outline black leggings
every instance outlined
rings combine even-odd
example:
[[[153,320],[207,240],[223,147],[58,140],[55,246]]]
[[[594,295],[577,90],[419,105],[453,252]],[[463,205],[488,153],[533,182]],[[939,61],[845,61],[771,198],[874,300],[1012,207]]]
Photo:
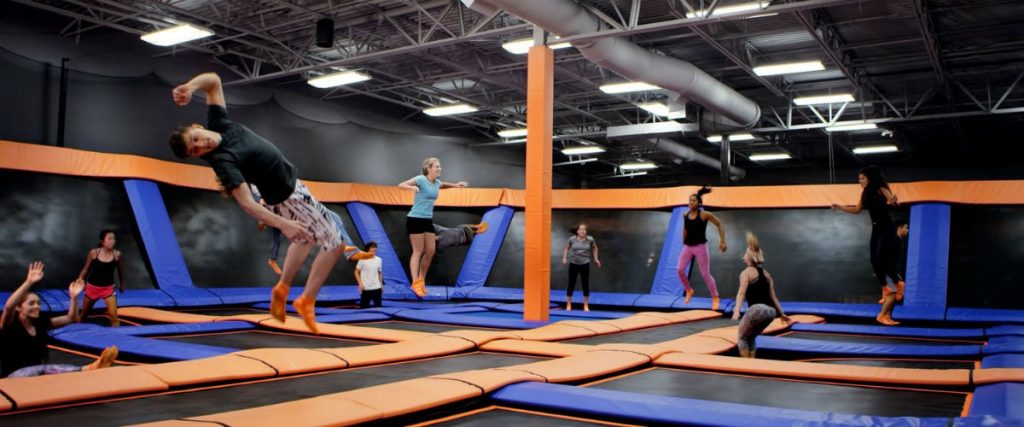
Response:
[[[567,296],[571,297],[575,289],[577,275],[582,276],[582,288],[584,297],[589,297],[590,290],[589,289],[589,263],[583,264],[576,264],[570,263],[568,272],[569,278],[567,289]]]
[[[899,248],[898,237],[895,230],[881,227],[873,226],[872,231],[870,245],[870,261],[874,270],[876,278],[881,286],[887,286],[886,277],[890,278],[894,283],[903,280],[899,273],[898,269],[900,252]]]

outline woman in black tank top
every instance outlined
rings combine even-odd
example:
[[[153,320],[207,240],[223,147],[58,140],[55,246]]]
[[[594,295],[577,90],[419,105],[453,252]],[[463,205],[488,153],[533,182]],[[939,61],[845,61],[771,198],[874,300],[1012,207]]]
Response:
[[[702,209],[703,204],[702,195],[712,192],[710,188],[706,186],[689,197],[689,211],[684,215],[683,242],[683,249],[680,253],[676,268],[677,275],[684,289],[684,304],[689,304],[694,293],[693,289],[689,281],[687,266],[696,258],[700,273],[708,288],[711,299],[711,310],[718,310],[720,301],[716,283],[710,271],[710,252],[707,246],[706,230],[708,221],[717,227],[719,234],[719,250],[724,253],[727,249],[724,226],[715,215]]]
[[[870,240],[870,259],[877,279],[882,289],[882,307],[875,320],[884,325],[899,325],[891,317],[895,302],[903,299],[905,284],[898,270],[900,252],[896,228],[889,214],[889,207],[898,205],[898,200],[878,167],[869,166],[862,169],[858,176],[858,181],[863,190],[857,205],[849,206],[832,205],[832,210],[838,210],[857,215],[864,209],[868,210],[872,223],[872,232]],[[890,279],[892,284],[887,283],[886,278]]]
[[[769,273],[763,269],[764,256],[756,236],[748,231],[747,236],[747,247],[743,259],[747,267],[740,275],[739,289],[735,301],[732,320],[740,320],[740,310],[746,300],[748,308],[741,321],[738,330],[738,340],[737,344],[741,357],[755,358],[756,346],[756,339],[777,316],[786,324],[791,323],[791,319],[786,315],[779,302],[775,292],[774,282]]]
[[[117,315],[117,299],[114,290],[114,271],[117,270],[119,281],[119,291],[123,294],[125,285],[120,251],[114,249],[116,242],[115,233],[111,230],[102,230],[100,234],[100,242],[98,247],[89,251],[86,263],[79,275],[79,280],[86,280],[85,294],[82,312],[82,318],[87,316],[97,300],[105,301],[108,315],[111,320],[111,325],[115,327],[119,326],[119,319]]]

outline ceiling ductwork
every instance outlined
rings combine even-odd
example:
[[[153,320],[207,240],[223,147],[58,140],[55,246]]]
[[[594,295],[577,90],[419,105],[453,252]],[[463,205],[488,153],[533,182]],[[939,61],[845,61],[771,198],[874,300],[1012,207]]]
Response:
[[[684,99],[692,101],[729,119],[732,123],[727,124],[747,128],[753,127],[760,121],[761,111],[757,104],[686,61],[657,54],[641,47],[623,37],[608,37],[590,41],[572,43],[587,59],[604,68],[631,80],[646,82],[672,92],[671,99]],[[591,33],[608,29],[607,24],[572,0],[462,0],[467,7],[484,14],[490,14],[499,8],[516,15],[560,37]]]
[[[651,138],[644,140],[660,150],[672,154],[682,159],[705,165],[717,169],[721,169],[721,160],[705,155],[690,147],[666,138]],[[746,174],[745,169],[729,165],[729,175],[731,180],[735,181],[743,179]]]

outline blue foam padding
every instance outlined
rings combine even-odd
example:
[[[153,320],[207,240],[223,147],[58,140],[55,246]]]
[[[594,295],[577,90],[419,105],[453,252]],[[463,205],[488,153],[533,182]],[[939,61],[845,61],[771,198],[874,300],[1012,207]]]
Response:
[[[1024,323],[1024,310],[1006,309],[966,308],[961,308],[954,307],[947,309],[946,320],[986,323]]]
[[[681,296],[669,295],[642,295],[634,301],[633,306],[640,308],[670,308],[678,300],[682,298]]]
[[[632,307],[641,294],[629,293],[592,292],[589,299],[590,304],[628,307]],[[583,301],[581,292],[578,296],[574,296],[574,301],[579,302]]]
[[[69,308],[70,297],[65,290],[57,289],[44,289],[36,292],[40,297],[41,301],[45,302],[47,311],[58,313],[66,313]],[[78,308],[82,308],[80,304]]]
[[[123,334],[116,331],[112,328],[101,327],[93,325],[93,328],[80,328],[61,332],[54,335],[54,339],[63,343],[93,350],[98,352],[109,346],[116,345],[120,354],[130,356],[162,361],[172,361],[189,360],[217,356],[238,351],[237,349],[147,338]]]
[[[906,270],[906,292],[903,304],[907,307],[946,307],[951,208],[949,204],[930,203],[914,204],[910,210],[910,233],[909,237]]]
[[[981,368],[1024,368],[1024,354],[1012,354],[1008,353],[1006,354],[1000,354],[987,356],[982,359]]]
[[[881,306],[877,304],[857,304],[810,302],[782,302],[783,309],[789,314],[805,314],[868,318],[872,319],[877,316]],[[944,309],[937,307],[909,307],[898,305],[894,308],[893,317],[898,320],[943,320],[944,314]]]
[[[1024,383],[1012,383],[1006,382],[976,387],[969,411],[969,415],[990,415],[998,417],[1008,417],[1020,419],[1024,419]]]
[[[682,285],[677,274],[676,269],[683,246],[682,240],[683,216],[688,213],[688,206],[681,206],[673,209],[666,232],[662,249],[660,253],[658,264],[652,284],[650,294],[656,295],[683,296]],[[686,272],[689,273],[692,262],[686,268]]]
[[[482,218],[482,222],[488,222],[488,230],[481,234],[474,236],[463,263],[462,268],[455,284],[456,287],[475,286],[483,286],[490,272],[508,229],[514,214],[514,209],[507,206],[498,206],[487,211]]]
[[[357,285],[332,285],[321,287],[316,300],[320,302],[326,302],[330,301],[334,302],[359,300],[360,296]],[[304,288],[296,288],[300,290]]]
[[[635,424],[650,425],[749,426],[754,425],[773,426],[807,425],[822,426],[893,426],[948,427],[949,418],[883,417],[820,412],[674,397],[545,383],[527,382],[504,387],[493,394],[492,398],[499,403],[514,406],[528,406],[552,411],[612,418]]]
[[[141,290],[127,290],[126,292],[117,294],[117,303],[118,307],[174,307],[178,305],[172,297],[162,290],[150,289],[143,289]],[[106,305],[103,300],[98,300],[94,305],[94,311],[105,309]],[[79,307],[81,308],[84,300],[84,292],[82,297],[80,297]]]
[[[698,297],[694,296],[691,300],[689,304],[685,304],[683,297],[674,302],[671,308],[685,310],[696,309],[711,310],[712,306],[712,298]],[[733,304],[734,300],[730,298],[721,298],[718,311],[724,311]],[[786,309],[788,315],[790,314],[788,309]]]
[[[449,300],[449,293],[456,288],[452,287],[429,285],[426,286],[428,293],[421,298],[411,291],[410,286],[390,285],[384,285],[384,289],[382,298],[386,300],[424,301],[445,301]]]
[[[184,335],[202,333],[235,331],[255,329],[256,325],[248,322],[240,321],[217,321],[215,322],[159,324],[111,328],[112,331],[125,335],[151,337],[155,336],[176,335]]]
[[[247,304],[265,302],[269,303],[271,287],[241,287],[239,288],[204,288],[220,298],[225,305]]]
[[[411,285],[405,274],[403,264],[399,259],[395,250],[375,210],[369,205],[359,202],[353,202],[346,205],[356,229],[364,243],[372,241],[378,243],[377,255],[382,261],[382,272],[386,293],[391,285],[403,288],[407,288]]]
[[[982,355],[982,347],[989,347],[974,344],[948,345],[885,344],[829,341],[769,336],[760,336],[757,340],[758,349],[806,353],[841,355],[862,355],[904,357],[978,357]]]
[[[798,331],[873,335],[907,337],[932,338],[985,338],[985,330],[980,328],[972,328],[950,329],[892,326],[849,324],[829,324],[797,323],[790,326],[791,330]]]
[[[985,355],[1007,354],[1009,353],[1024,354],[1024,337],[1012,336],[1002,336],[998,337],[994,337],[989,339],[988,345],[984,346],[983,351]]]
[[[549,313],[553,316],[586,319],[615,319],[629,316],[633,314],[631,313],[597,310],[585,311],[578,309],[570,311],[559,309],[557,305],[553,305]],[[492,309],[498,311],[521,313],[524,311],[524,304],[496,304]]]
[[[504,288],[487,286],[485,287],[480,287],[467,293],[467,297],[473,299],[511,301],[523,301],[523,288]]]
[[[988,336],[1016,335],[1024,335],[1024,326],[1010,325],[999,325],[994,327],[986,328],[985,331]]]
[[[174,288],[190,288],[194,286],[157,184],[150,181],[127,179],[124,184],[142,239],[158,287],[163,290]]]
[[[394,318],[416,321],[456,325],[502,329],[530,329],[540,327],[548,324],[550,322],[534,322],[508,318],[476,316],[461,314],[451,314],[434,310],[407,310],[395,314]]]
[[[223,305],[224,303],[216,294],[204,288],[193,288],[174,287],[161,289],[161,290],[174,300],[175,306],[182,307],[211,306]]]
[[[414,309],[432,309],[449,307],[452,304],[441,303],[400,301],[387,301],[384,307]]]
[[[370,322],[392,320],[392,316],[388,314],[379,312],[366,312],[362,313],[331,314],[329,315],[317,316],[317,321],[323,323],[347,323]]]

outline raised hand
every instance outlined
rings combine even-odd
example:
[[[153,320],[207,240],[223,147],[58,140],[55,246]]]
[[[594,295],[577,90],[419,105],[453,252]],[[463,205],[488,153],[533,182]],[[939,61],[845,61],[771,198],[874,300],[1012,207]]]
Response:
[[[186,83],[175,88],[172,92],[172,97],[176,105],[184,106],[188,104],[195,90],[190,84]]]
[[[73,299],[77,299],[80,294],[84,291],[85,285],[85,281],[81,279],[77,279],[70,283],[68,290],[69,295]]]
[[[44,276],[44,264],[40,261],[36,261],[31,263],[30,263],[25,281],[31,284],[34,284],[40,281]]]

